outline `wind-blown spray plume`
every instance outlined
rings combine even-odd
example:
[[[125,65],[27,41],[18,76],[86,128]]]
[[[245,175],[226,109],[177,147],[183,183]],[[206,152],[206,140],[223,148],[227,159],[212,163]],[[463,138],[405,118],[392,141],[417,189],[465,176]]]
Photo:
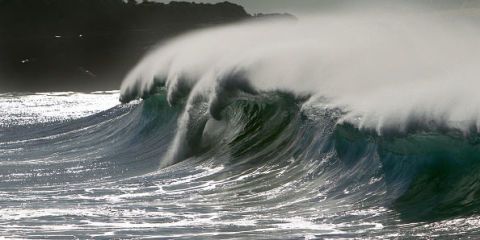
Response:
[[[188,89],[196,89],[192,94],[208,96],[211,103],[215,103],[226,85],[234,82],[235,87],[249,85],[258,91],[271,91],[278,90],[310,95],[317,99],[328,99],[329,107],[340,107],[348,113],[340,120],[346,120],[360,127],[375,129],[380,133],[385,129],[393,128],[403,131],[416,124],[429,124],[456,128],[466,132],[479,127],[480,98],[476,91],[480,84],[478,80],[479,75],[480,32],[465,23],[452,23],[444,18],[429,16],[365,13],[334,15],[304,19],[297,22],[285,21],[275,21],[256,23],[247,23],[190,33],[163,45],[148,55],[128,76],[122,85],[122,99],[127,100],[142,96],[165,82],[169,101],[174,103],[176,96]]]

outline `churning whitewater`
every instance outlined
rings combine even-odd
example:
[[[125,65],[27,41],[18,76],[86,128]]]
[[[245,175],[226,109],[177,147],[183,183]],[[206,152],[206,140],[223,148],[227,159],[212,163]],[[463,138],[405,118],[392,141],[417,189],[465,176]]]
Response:
[[[9,111],[1,110],[0,139],[0,194],[5,201],[0,204],[0,232],[19,238],[179,238],[243,239],[344,238],[475,237],[480,235],[480,153],[479,138],[480,118],[479,75],[480,31],[466,21],[450,21],[449,16],[367,12],[362,13],[340,12],[335,14],[292,21],[276,20],[249,22],[193,32],[164,43],[154,50],[132,70],[123,83],[120,92],[74,93],[0,94],[0,106],[8,106]],[[118,97],[123,104],[115,104]]]

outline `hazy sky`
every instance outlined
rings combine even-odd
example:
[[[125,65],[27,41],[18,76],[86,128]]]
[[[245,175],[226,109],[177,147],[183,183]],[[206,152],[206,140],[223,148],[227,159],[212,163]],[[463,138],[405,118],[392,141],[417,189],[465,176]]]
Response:
[[[461,8],[478,8],[480,5],[480,0],[366,0],[362,1],[354,0],[227,0],[239,4],[244,6],[249,13],[268,13],[277,12],[281,13],[286,12],[297,15],[301,15],[319,11],[326,10],[337,7],[352,6],[361,6],[367,4],[371,5],[394,6],[396,7],[404,3],[425,5],[437,9],[449,9],[449,10]],[[202,2],[209,3],[222,2],[226,0],[186,0],[189,2]],[[167,3],[171,0],[154,0]]]
[[[320,9],[322,5],[326,2],[331,0],[323,1],[325,0],[227,0],[230,2],[236,3],[244,6],[249,13],[260,13],[283,12],[287,12],[296,14],[300,14],[304,12],[310,12],[316,9]],[[203,2],[208,3],[223,2],[226,0],[194,0],[194,2]],[[167,3],[171,0],[156,0],[154,1],[165,2]],[[186,0],[190,2],[193,0]]]

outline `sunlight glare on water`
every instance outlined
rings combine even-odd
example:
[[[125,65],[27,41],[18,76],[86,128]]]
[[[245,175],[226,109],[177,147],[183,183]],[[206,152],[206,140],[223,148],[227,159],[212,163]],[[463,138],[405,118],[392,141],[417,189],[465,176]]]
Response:
[[[12,125],[26,125],[36,123],[43,123],[57,121],[62,121],[81,118],[111,108],[119,103],[118,99],[119,91],[105,91],[103,92],[86,93],[64,92],[40,93],[29,94],[25,93],[0,94],[0,127]]]

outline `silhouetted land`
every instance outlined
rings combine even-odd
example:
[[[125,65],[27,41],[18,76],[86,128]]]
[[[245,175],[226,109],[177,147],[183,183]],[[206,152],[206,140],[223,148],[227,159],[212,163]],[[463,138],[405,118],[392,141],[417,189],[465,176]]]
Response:
[[[168,4],[148,2],[138,3],[134,1],[110,0],[0,0],[0,92],[15,91],[50,91],[67,90],[84,91],[116,89],[124,76],[145,52],[160,41],[189,30],[253,18],[241,6],[226,2],[215,4],[200,4],[181,2],[173,2]]]

